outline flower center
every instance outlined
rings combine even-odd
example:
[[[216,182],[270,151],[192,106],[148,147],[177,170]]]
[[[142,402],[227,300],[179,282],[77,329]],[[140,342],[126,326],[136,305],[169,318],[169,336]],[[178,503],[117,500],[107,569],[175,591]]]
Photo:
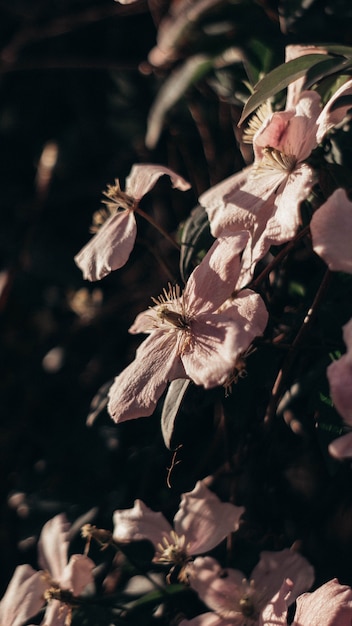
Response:
[[[157,550],[154,559],[155,561],[172,565],[184,566],[190,559],[190,557],[187,553],[187,548],[185,535],[178,536],[176,532],[173,529],[168,536],[164,536],[161,541],[157,546]]]
[[[136,204],[136,200],[125,192],[121,190],[118,179],[115,179],[115,185],[107,185],[107,190],[102,193],[108,200],[102,200],[102,202],[105,206],[101,208],[93,214],[92,223],[90,230],[92,233],[96,233],[112,214],[127,210],[133,210]]]
[[[251,145],[256,134],[261,128],[266,120],[271,116],[273,111],[269,100],[262,104],[252,116],[249,121],[248,124],[243,133],[243,142]]]
[[[157,305],[156,313],[162,324],[165,322],[177,329],[182,330],[189,330],[190,326],[190,319],[186,312],[184,304],[181,298],[181,288],[177,285],[173,287],[169,282],[168,291],[164,289],[162,294],[157,298],[152,298],[153,302]]]
[[[225,619],[229,619],[236,618],[236,623],[241,624],[241,626],[256,626],[258,622],[259,614],[257,606],[258,606],[258,599],[255,594],[254,581],[249,581],[244,578],[241,585],[236,594],[236,598],[232,597],[228,598],[227,606],[222,607],[221,611],[218,611],[219,615]],[[243,619],[241,622],[238,621],[241,615]]]
[[[293,172],[297,163],[297,159],[295,155],[291,154],[287,154],[269,146],[268,146],[263,149],[263,156],[261,160],[254,168],[254,177],[264,175],[271,171],[277,171],[288,174]]]

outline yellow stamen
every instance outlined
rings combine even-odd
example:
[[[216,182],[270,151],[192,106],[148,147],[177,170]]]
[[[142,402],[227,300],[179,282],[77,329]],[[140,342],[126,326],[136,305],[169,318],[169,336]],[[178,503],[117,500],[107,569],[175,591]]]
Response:
[[[270,101],[268,100],[260,106],[250,119],[247,128],[244,130],[242,139],[244,143],[252,144],[255,135],[260,129],[266,120],[270,117],[272,113],[272,109]]]
[[[136,200],[125,192],[121,190],[118,179],[115,179],[115,185],[107,185],[107,190],[102,193],[108,200],[102,200],[102,202],[105,206],[96,211],[93,215],[92,222],[90,229],[91,233],[96,233],[111,215],[122,210],[133,210],[136,205]]]

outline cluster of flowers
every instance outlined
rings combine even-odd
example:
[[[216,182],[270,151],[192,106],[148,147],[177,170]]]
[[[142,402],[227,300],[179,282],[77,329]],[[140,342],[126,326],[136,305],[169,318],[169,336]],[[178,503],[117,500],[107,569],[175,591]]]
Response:
[[[245,509],[222,501],[200,480],[191,492],[182,494],[181,501],[172,526],[161,513],[152,511],[141,500],[136,500],[133,508],[115,511],[113,519],[113,534],[86,524],[82,529],[82,535],[88,539],[95,538],[101,543],[113,543],[117,546],[133,541],[147,539],[155,546],[154,562],[178,569],[178,580],[190,585],[209,610],[190,620],[181,618],[180,625],[224,626],[287,625],[287,608],[297,600],[294,626],[346,626],[352,621],[352,589],[332,579],[311,593],[307,593],[314,583],[314,570],[305,558],[294,550],[286,549],[275,552],[263,552],[248,581],[241,571],[229,568],[225,569],[211,556],[196,556],[208,552],[217,546],[230,534],[238,530]],[[85,603],[85,596],[78,597],[83,591],[90,596],[94,590],[94,563],[87,555],[73,554],[68,561],[69,535],[70,526],[64,515],[58,515],[44,525],[38,544],[40,572],[27,565],[18,566],[0,604],[0,623],[9,626],[21,626],[39,613],[46,602],[46,608],[41,626],[63,626],[70,623],[72,607]]]
[[[263,298],[250,287],[257,264],[265,257],[271,246],[290,242],[298,232],[301,223],[300,206],[308,197],[316,181],[317,174],[307,160],[329,131],[343,121],[350,107],[349,98],[352,93],[352,80],[345,82],[323,107],[318,93],[313,90],[302,91],[302,80],[296,80],[289,85],[285,110],[273,112],[268,104],[260,109],[250,122],[244,137],[253,144],[254,159],[252,164],[202,194],[198,201],[206,210],[215,242],[189,278],[183,291],[177,286],[170,286],[157,298],[153,298],[154,306],[139,314],[130,329],[130,333],[145,333],[150,336],[138,347],[135,360],[115,379],[109,393],[108,411],[116,423],[152,414],[169,381],[189,378],[197,385],[209,388],[230,383],[240,359],[250,346],[253,340],[264,332],[268,321],[268,314]],[[135,213],[142,213],[138,203],[162,175],[167,174],[176,188],[185,191],[191,186],[182,178],[166,167],[152,164],[134,165],[126,182],[125,191],[121,191],[119,183],[108,187],[105,215],[98,214],[96,234],[74,258],[86,279],[94,281],[123,266],[129,258],[136,236]],[[337,188],[314,213],[310,225],[313,249],[326,263],[330,270],[352,273],[351,237],[352,233],[352,204],[344,188]],[[351,358],[349,352],[328,368],[332,399],[341,415],[349,425],[352,420]],[[347,436],[330,447],[335,456],[352,455],[351,437]],[[289,46],[285,55],[291,60],[307,52],[307,47]],[[347,347],[351,349],[351,323],[344,328]]]
[[[177,285],[168,285],[149,309],[139,314],[130,329],[132,334],[145,333],[149,336],[137,349],[135,360],[116,378],[109,392],[108,412],[116,423],[151,415],[169,382],[178,379],[189,379],[205,389],[230,385],[243,358],[255,339],[265,332],[269,317],[266,303],[256,289],[255,271],[272,247],[291,242],[296,236],[301,225],[300,207],[310,194],[317,176],[308,159],[330,130],[343,122],[350,107],[352,80],[347,80],[323,107],[317,91],[303,89],[301,80],[289,84],[285,111],[273,111],[267,103],[251,120],[244,138],[253,144],[253,163],[201,195],[198,202],[206,211],[215,241],[189,277],[183,290]],[[287,625],[288,606],[296,602],[293,626],[344,626],[352,623],[352,589],[333,579],[307,594],[314,584],[313,567],[293,549],[262,553],[249,579],[239,570],[225,568],[208,553],[239,528],[245,508],[222,502],[201,480],[192,491],[183,494],[172,527],[162,514],[153,511],[138,499],[132,509],[115,510],[113,534],[85,525],[82,536],[118,545],[143,539],[149,540],[155,548],[154,562],[166,565],[176,572],[180,582],[190,586],[209,610],[189,620],[181,618],[180,625],[223,626]],[[86,555],[73,555],[69,558],[69,525],[64,515],[59,515],[44,525],[38,545],[40,571],[24,564],[18,567],[0,604],[0,625],[21,626],[45,608],[42,626],[68,624],[79,595],[94,588],[94,562]],[[94,236],[74,259],[87,280],[97,281],[126,264],[136,238],[136,214],[146,216],[138,204],[162,175],[169,176],[174,187],[182,191],[190,189],[189,183],[167,167],[153,164],[133,165],[123,192],[117,180],[105,193],[105,208],[94,217]],[[352,273],[352,204],[344,188],[336,188],[314,212],[309,227],[314,252],[323,259],[330,271]],[[342,328],[347,352],[328,367],[327,374],[333,403],[348,427],[352,425],[352,323],[352,319]],[[330,453],[338,458],[352,455],[352,432],[330,443]],[[303,54],[302,48],[287,50],[288,59]]]

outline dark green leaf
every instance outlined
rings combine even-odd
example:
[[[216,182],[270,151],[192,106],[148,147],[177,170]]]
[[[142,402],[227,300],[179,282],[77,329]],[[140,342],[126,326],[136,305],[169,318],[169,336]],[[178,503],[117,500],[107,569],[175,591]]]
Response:
[[[254,88],[254,92],[247,102],[243,110],[239,125],[259,106],[265,101],[285,88],[292,82],[306,75],[307,71],[314,66],[325,62],[329,59],[333,59],[333,57],[325,56],[322,62],[322,54],[310,54],[292,60],[277,67],[264,77]],[[341,59],[335,59],[336,65],[341,64]]]

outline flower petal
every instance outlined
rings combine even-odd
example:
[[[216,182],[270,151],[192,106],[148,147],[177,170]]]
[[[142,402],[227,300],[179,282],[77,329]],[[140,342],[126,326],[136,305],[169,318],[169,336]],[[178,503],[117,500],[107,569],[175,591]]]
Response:
[[[320,143],[328,131],[333,127],[342,122],[348,112],[352,107],[350,98],[347,99],[347,105],[343,98],[344,97],[352,95],[352,80],[349,80],[339,88],[327,103],[317,119],[318,130],[317,131],[317,142]],[[338,100],[340,97],[341,99],[339,104]]]
[[[168,334],[161,330],[155,330],[139,347],[136,354],[136,358],[115,380],[109,392],[108,412],[116,423],[145,416],[151,415],[168,382],[176,378],[186,378],[184,370],[177,354],[177,333]]]
[[[352,203],[348,198],[345,190],[341,188],[336,190],[320,208],[313,215],[310,226],[311,230],[314,251],[324,260],[332,271],[343,271],[347,273],[352,273]]]
[[[29,565],[20,565],[15,570],[10,582],[0,603],[0,623],[5,626],[21,626],[37,614],[44,604],[44,592],[49,586],[42,571],[36,571]]]
[[[187,569],[190,585],[198,594],[201,600],[210,608],[226,619],[231,619],[232,624],[238,626],[243,625],[243,615],[240,611],[240,601],[243,589],[244,574],[238,570],[230,569],[223,570],[218,562],[211,557],[197,557],[194,561]]]
[[[38,561],[41,568],[48,571],[55,581],[59,582],[67,564],[68,558],[68,550],[69,544],[68,537],[68,533],[70,526],[66,517],[64,514],[59,514],[50,520],[43,526],[38,543]]]
[[[136,224],[133,211],[125,210],[124,211],[114,214],[103,224],[99,230],[74,258],[77,265],[82,271],[84,278],[93,281],[100,280],[112,271],[121,268],[127,261],[133,248],[136,236]]]
[[[81,554],[73,554],[71,557],[62,574],[60,581],[60,586],[64,589],[68,589],[76,596],[80,595],[87,586],[93,582],[93,575],[92,573],[95,566],[94,562],[86,556]]]
[[[167,174],[170,177],[173,187],[183,191],[190,189],[191,185],[182,177],[170,169],[161,165],[147,164],[134,164],[129,175],[126,179],[125,189],[126,193],[138,201],[152,189],[160,177]]]
[[[350,626],[352,622],[352,592],[351,588],[345,585],[340,585],[337,578],[329,581],[311,593],[306,593],[297,598],[297,606],[293,626]]]
[[[199,202],[206,210],[210,222],[211,232],[214,237],[220,237],[225,230],[230,229],[234,232],[238,230],[249,230],[253,227],[254,221],[253,216],[247,210],[241,211],[241,209],[232,205],[232,199],[246,184],[253,170],[253,166],[251,165],[222,181],[205,192],[199,198]],[[248,194],[244,196],[243,204],[251,206],[251,201],[245,202]],[[254,203],[259,199],[251,197],[252,202]]]
[[[114,530],[113,535],[114,540],[121,543],[140,540],[147,539],[153,543],[155,547],[161,542],[163,536],[168,535],[172,529],[171,525],[160,512],[155,512],[145,505],[142,501],[137,499],[134,503],[134,507],[129,509],[121,510],[116,510],[113,515]]]
[[[189,544],[187,552],[193,555],[209,551],[219,544],[226,536],[238,529],[240,518],[244,511],[244,507],[238,507],[230,503],[222,503],[217,496],[206,487],[202,481],[197,481],[195,488],[191,491],[183,494],[181,500],[179,509],[174,518],[174,525],[176,533],[180,536],[185,534],[186,544]]]
[[[287,626],[287,614],[288,602],[292,588],[292,581],[286,578],[279,591],[270,601],[263,610],[259,620],[259,626]]]
[[[201,262],[192,273],[187,282],[183,295],[183,299],[187,307],[189,313],[198,315],[202,313],[216,311],[231,294],[235,286],[240,270],[240,254],[244,248],[248,240],[249,234],[247,231],[241,231],[231,235],[221,237],[214,243]]]
[[[293,583],[289,600],[290,604],[294,602],[298,595],[307,590],[311,587],[314,581],[314,569],[306,559],[298,553],[292,550],[286,549],[276,552],[272,552],[266,551],[261,553],[260,560],[253,571],[251,577],[255,582],[256,588],[261,590],[261,597],[262,609],[271,600],[280,589],[285,580],[289,578]]]
[[[44,618],[40,625],[41,626],[66,626],[67,622],[67,618],[69,615],[70,610],[68,606],[55,599],[52,599],[47,606],[45,612]]]

